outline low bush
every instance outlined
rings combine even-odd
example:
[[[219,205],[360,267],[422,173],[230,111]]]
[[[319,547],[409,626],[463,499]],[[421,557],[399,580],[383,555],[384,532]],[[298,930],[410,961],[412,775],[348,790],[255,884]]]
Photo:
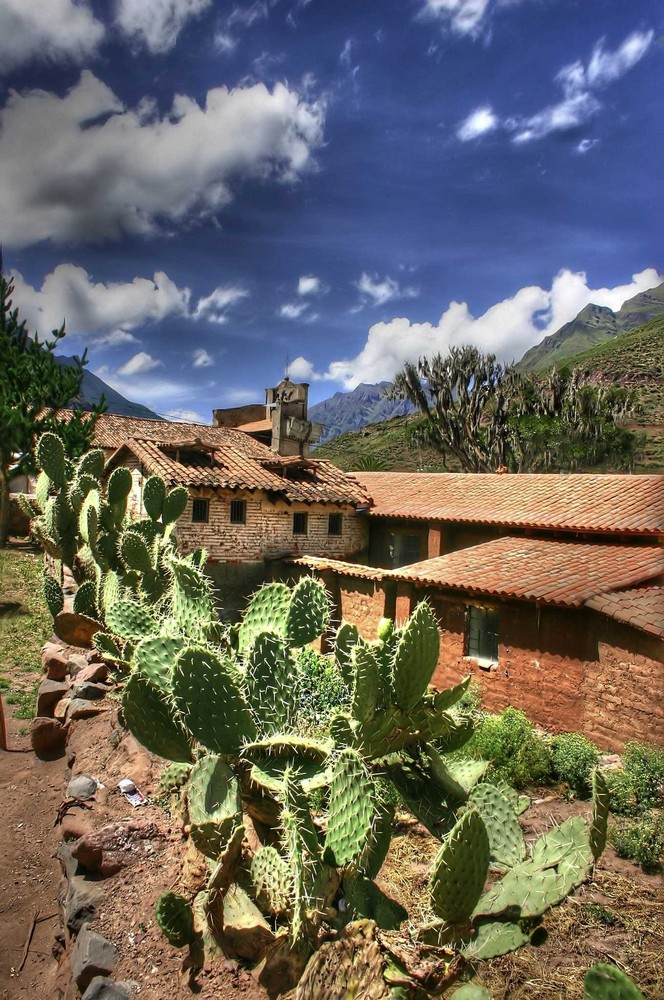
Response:
[[[580,797],[585,797],[591,792],[591,775],[593,768],[597,766],[599,759],[599,753],[597,749],[586,737],[579,733],[571,732],[557,735],[551,740],[552,765],[554,776],[559,780],[567,784],[574,793]]]
[[[634,861],[642,867],[644,871],[653,873],[661,870],[664,859],[664,815],[650,812],[629,823],[618,825],[613,828],[610,835],[610,839],[618,855],[623,858]]]
[[[482,718],[471,740],[464,749],[465,754],[492,761],[491,779],[503,780],[516,787],[548,782],[551,778],[551,755],[547,740],[538,734],[524,712],[508,706],[500,715],[487,715]]]
[[[625,747],[622,757],[624,770],[630,776],[638,804],[642,807],[649,808],[656,808],[664,806],[664,750],[638,742],[628,742]]]
[[[298,659],[301,667],[300,680],[300,714],[297,725],[308,735],[329,736],[329,724],[332,717],[349,703],[349,692],[333,659],[323,655],[308,647],[299,650]]]

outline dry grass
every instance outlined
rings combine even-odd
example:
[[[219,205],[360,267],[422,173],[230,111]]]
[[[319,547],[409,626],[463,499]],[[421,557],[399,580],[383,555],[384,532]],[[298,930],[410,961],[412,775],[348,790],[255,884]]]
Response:
[[[648,1000],[661,1000],[664,996],[664,887],[659,879],[643,875],[638,868],[617,860],[612,852],[607,852],[591,883],[582,887],[562,904],[548,912],[543,920],[549,936],[540,947],[527,946],[512,954],[479,964],[475,981],[486,985],[495,1000],[583,1000],[583,973],[598,960],[614,963],[632,977]],[[399,823],[387,858],[378,879],[382,889],[406,908],[409,914],[411,934],[432,916],[429,905],[428,882],[432,861],[440,844],[415,822],[404,820]]]

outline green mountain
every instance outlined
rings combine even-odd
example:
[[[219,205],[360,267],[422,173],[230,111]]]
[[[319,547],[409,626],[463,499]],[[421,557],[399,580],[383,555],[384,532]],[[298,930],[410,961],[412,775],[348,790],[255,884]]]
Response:
[[[638,294],[624,303],[617,313],[606,307],[589,304],[571,321],[527,352],[516,366],[520,371],[540,370],[557,365],[564,360],[569,364],[572,357],[607,342],[657,316],[664,313],[664,282],[654,288]]]
[[[664,472],[664,310],[658,317],[635,329],[618,335],[584,352],[561,359],[559,364],[581,368],[587,375],[591,384],[621,387],[635,391],[639,413],[626,426],[643,436],[644,442],[641,457],[634,471],[645,473]],[[347,432],[321,446],[316,452],[316,457],[327,458],[344,471],[367,469],[405,471],[444,471],[436,449],[413,446],[409,441],[409,432],[418,420],[418,416],[401,416],[368,426],[357,432]],[[604,468],[585,471],[612,471]],[[450,471],[458,471],[450,465]]]

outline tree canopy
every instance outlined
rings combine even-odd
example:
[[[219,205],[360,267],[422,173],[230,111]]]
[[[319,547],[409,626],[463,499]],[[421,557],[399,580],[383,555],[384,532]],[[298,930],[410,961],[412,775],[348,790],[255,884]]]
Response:
[[[5,277],[0,256],[0,356],[2,362],[0,380],[0,548],[6,544],[9,519],[9,480],[16,474],[35,472],[33,451],[36,439],[46,430],[57,430],[69,454],[75,458],[89,448],[97,415],[106,408],[103,402],[88,412],[73,410],[68,422],[59,421],[54,415],[57,409],[68,406],[80,392],[87,352],[66,366],[59,365],[53,352],[65,334],[64,326],[52,332],[51,339],[42,341],[28,332],[25,321],[20,321],[18,309],[12,306],[13,281]]]
[[[520,372],[512,365],[499,364],[493,354],[485,355],[472,346],[451,348],[447,355],[420,359],[416,364],[408,362],[395,378],[392,394],[411,401],[421,412],[422,418],[414,433],[418,441],[432,445],[439,450],[445,463],[453,458],[466,472],[494,472],[500,469],[516,472],[569,471],[608,460],[614,468],[630,468],[633,462],[636,443],[635,436],[620,426],[620,420],[633,410],[633,397],[623,390],[590,386],[580,371],[553,370],[545,377]]]

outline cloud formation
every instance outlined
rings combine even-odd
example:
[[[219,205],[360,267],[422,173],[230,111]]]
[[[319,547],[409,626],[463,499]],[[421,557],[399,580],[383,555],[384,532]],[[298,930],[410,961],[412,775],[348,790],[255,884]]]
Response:
[[[602,104],[598,95],[606,87],[621,78],[645,56],[654,39],[654,30],[631,32],[617,49],[610,51],[604,47],[604,38],[597,41],[587,65],[580,60],[562,66],[554,81],[562,89],[563,97],[529,116],[508,116],[501,119],[489,105],[477,108],[457,127],[456,134],[459,141],[466,142],[501,128],[518,145],[541,139],[554,132],[566,132],[579,127],[588,121],[601,110]]]
[[[231,306],[249,296],[248,290],[238,286],[220,286],[207,296],[200,299],[192,315],[195,320],[204,320],[218,324],[225,324],[228,320],[227,312]]]
[[[361,276],[354,284],[360,293],[363,304],[370,304],[375,307],[381,306],[392,300],[417,297],[420,291],[412,286],[401,287],[396,280],[388,276],[382,279],[376,275],[372,277],[364,271]]]
[[[534,285],[522,288],[513,296],[493,305],[482,316],[474,317],[466,303],[451,302],[436,323],[415,323],[404,317],[371,325],[364,348],[354,358],[332,362],[325,372],[317,373],[307,359],[299,357],[291,365],[291,371],[310,381],[328,379],[350,390],[362,382],[372,383],[391,379],[406,361],[416,361],[419,357],[448,352],[450,347],[470,344],[508,361],[520,358],[526,350],[574,318],[581,309],[591,302],[617,311],[625,300],[660,283],[664,279],[653,267],[633,275],[630,283],[610,288],[592,289],[589,285],[585,272],[559,271],[548,290]]]
[[[145,46],[153,53],[165,53],[175,45],[180,32],[188,20],[199,15],[211,6],[212,0],[120,0],[116,16],[116,22],[121,31],[128,37]]]
[[[80,64],[95,53],[105,34],[104,25],[95,18],[87,3],[81,3],[74,0],[50,0],[46,3],[41,0],[0,0],[0,73],[6,73],[34,59],[44,62],[69,61]]]
[[[189,288],[180,288],[163,272],[156,272],[152,279],[136,277],[130,282],[109,283],[95,282],[84,268],[71,264],[60,264],[44,278],[41,288],[37,289],[28,283],[19,272],[14,271],[15,291],[14,300],[30,331],[37,331],[43,338],[66,321],[67,334],[98,346],[116,346],[137,340],[132,332],[149,323],[157,322],[171,316],[186,316],[189,310],[190,292]]]
[[[127,362],[117,369],[117,374],[127,377],[144,374],[158,367],[162,367],[163,363],[146,352],[141,351],[131,357]]]
[[[291,183],[312,167],[314,151],[323,139],[324,103],[301,98],[297,91],[279,83],[271,90],[262,84],[232,90],[222,87],[208,91],[203,107],[187,96],[176,96],[169,113],[161,116],[154,101],[144,97],[135,108],[129,110],[103,82],[86,69],[77,84],[63,97],[42,90],[12,91],[0,116],[0,230],[6,245],[25,246],[44,240],[65,241],[120,237],[122,232],[155,233],[166,225],[181,226],[217,213],[233,200],[235,184],[247,179]]]
[[[192,367],[196,368],[200,368],[212,366],[214,362],[212,357],[207,350],[200,348],[194,351],[192,355]]]
[[[321,280],[319,277],[312,275],[308,275],[299,277],[297,289],[297,294],[301,296],[318,295],[323,291]]]
[[[459,35],[477,35],[483,27],[489,11],[490,0],[425,0],[424,4],[420,11],[420,18],[439,21],[444,27]]]

